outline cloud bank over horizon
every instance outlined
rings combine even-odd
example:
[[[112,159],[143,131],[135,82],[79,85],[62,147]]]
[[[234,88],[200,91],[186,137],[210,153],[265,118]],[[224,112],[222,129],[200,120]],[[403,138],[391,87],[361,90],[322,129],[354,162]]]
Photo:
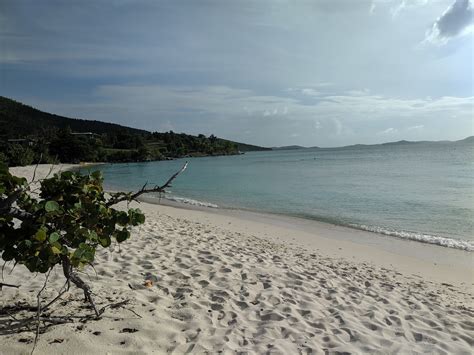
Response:
[[[311,146],[333,146],[357,143],[375,143],[402,139],[419,140],[459,139],[473,134],[474,99],[472,57],[473,49],[473,6],[470,0],[419,0],[303,1],[296,3],[283,0],[235,3],[215,1],[194,2],[138,1],[68,3],[59,1],[36,2],[25,0],[0,4],[0,42],[0,95],[11,97],[44,110],[73,117],[108,121],[150,130],[213,134],[234,140],[269,146],[297,144]]]

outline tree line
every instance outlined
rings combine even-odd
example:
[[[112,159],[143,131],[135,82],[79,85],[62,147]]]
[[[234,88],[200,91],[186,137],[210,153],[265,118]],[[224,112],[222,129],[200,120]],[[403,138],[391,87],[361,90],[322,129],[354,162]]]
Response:
[[[99,134],[88,132],[74,132],[69,128],[64,129],[52,129],[44,131],[42,135],[31,135],[21,139],[6,139],[0,140],[0,161],[6,162],[9,166],[26,165],[40,162],[45,163],[77,163],[82,161],[93,162],[134,162],[169,159],[190,156],[230,155],[238,153],[237,143],[218,138],[213,135],[207,137],[203,135],[195,136],[180,133],[168,132],[163,133],[155,132],[151,133],[135,134],[127,132],[114,132]]]

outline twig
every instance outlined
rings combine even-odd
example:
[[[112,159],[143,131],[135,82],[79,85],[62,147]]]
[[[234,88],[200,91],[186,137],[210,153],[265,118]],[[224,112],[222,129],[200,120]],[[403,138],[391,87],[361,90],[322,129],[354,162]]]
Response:
[[[3,265],[2,266],[1,275],[3,281],[4,279],[4,269],[7,263],[7,261],[4,261]]]
[[[105,310],[109,307],[113,309],[118,308],[124,305],[129,303],[129,300],[126,300],[115,303],[112,303],[105,306],[100,309],[99,312],[100,314],[104,313]]]
[[[2,287],[8,287],[19,288],[20,286],[21,285],[16,285],[4,283],[0,283],[0,289],[1,291]]]
[[[43,154],[41,152],[40,157],[34,169],[33,175],[31,180],[30,183],[30,184],[34,182],[35,180],[36,172],[39,165],[42,159]]]
[[[127,310],[131,312],[137,316],[141,319],[142,319],[142,316],[137,313],[132,309],[128,308],[126,308]]]
[[[105,306],[100,309],[98,313],[103,314],[108,307],[110,307],[112,309],[118,308],[122,306],[127,305],[130,301],[131,300],[127,299],[126,300],[115,303],[112,303]],[[128,308],[123,308],[131,312],[137,316],[137,317],[142,318],[142,316],[137,313],[132,309]]]
[[[45,177],[44,179],[47,179],[53,171],[54,169],[55,164],[52,164],[49,171]]]
[[[165,192],[166,188],[171,186],[172,181],[187,168],[188,162],[186,162],[181,169],[171,176],[165,184],[161,186],[156,185],[156,186],[150,189],[146,189],[147,183],[137,192],[131,195],[127,194],[122,194],[112,198],[106,203],[106,207],[109,207],[123,201],[130,201],[135,200],[141,195],[147,193],[156,192],[160,193]]]
[[[18,264],[18,260],[17,262],[16,260],[12,268],[9,273],[10,276],[11,274],[14,270],[17,264]]]
[[[68,291],[69,291],[70,286],[69,279],[68,280],[67,278],[65,283],[60,290],[58,295],[51,301],[45,306],[44,306],[42,310],[43,312],[46,310],[54,303],[58,300],[59,300],[62,295]]]
[[[88,265],[93,269],[95,273],[96,279],[98,279],[98,274],[93,264],[91,263],[93,262],[89,262]],[[89,278],[90,280],[90,277],[88,274]]]
[[[45,281],[41,290],[38,292],[37,297],[37,322],[36,333],[32,350],[30,354],[32,355],[36,347],[39,335],[41,321],[40,316],[41,318],[41,303],[40,298],[41,294],[44,290],[46,287],[49,278],[50,272],[51,274],[52,269],[50,269],[46,276]]]

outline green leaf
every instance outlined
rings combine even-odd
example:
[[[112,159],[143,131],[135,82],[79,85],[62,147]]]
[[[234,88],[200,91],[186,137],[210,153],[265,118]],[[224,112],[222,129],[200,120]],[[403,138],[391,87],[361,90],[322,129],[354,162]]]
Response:
[[[6,249],[5,249],[2,255],[2,257],[4,261],[8,261],[12,260],[15,256],[15,252],[14,249],[8,248]]]
[[[59,240],[60,236],[58,233],[54,232],[49,236],[49,242],[52,243],[53,243]]]
[[[101,236],[99,239],[99,244],[100,242],[101,246],[105,248],[105,247],[109,247],[111,244],[111,240],[109,236]]]
[[[71,179],[69,178],[73,177],[74,173],[70,171],[66,171],[61,173],[61,178],[64,179]]]
[[[55,254],[61,254],[61,250],[54,246],[53,247],[52,245],[51,250],[53,253],[53,254],[57,255]]]
[[[89,233],[89,239],[93,241],[95,241],[99,238],[98,237],[97,233],[93,230],[92,229]]]
[[[142,224],[145,222],[145,217],[143,213],[138,209],[131,209],[127,212],[129,212],[129,223],[135,226]]]
[[[59,204],[55,201],[47,201],[45,205],[45,210],[48,212],[53,212],[59,210]]]
[[[43,228],[42,228],[38,230],[35,235],[35,239],[41,242],[43,242],[45,241],[47,237],[47,233],[45,229]]]
[[[91,248],[90,250],[86,250],[82,256],[82,260],[81,261],[85,263],[90,262],[92,262],[94,259],[95,254],[93,249]]]
[[[117,223],[122,226],[126,226],[129,222],[129,217],[126,212],[122,211],[120,211],[117,215]]]
[[[124,229],[123,230],[118,232],[116,236],[116,240],[120,243],[126,240],[130,236],[130,232],[128,230]]]
[[[95,171],[91,173],[91,177],[93,177],[95,179],[101,179],[102,177],[102,173],[99,171]]]

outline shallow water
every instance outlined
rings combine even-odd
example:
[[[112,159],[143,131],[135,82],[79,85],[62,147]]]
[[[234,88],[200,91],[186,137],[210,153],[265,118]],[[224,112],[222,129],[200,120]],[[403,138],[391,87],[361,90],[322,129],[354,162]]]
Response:
[[[167,198],[189,203],[222,208],[237,208],[298,216],[376,232],[392,237],[406,238],[470,251],[474,250],[474,156],[472,143],[422,143],[416,144],[366,146],[330,149],[315,149],[284,151],[252,152],[237,156],[190,158],[187,170],[176,179]],[[105,184],[108,189],[132,190],[140,188],[145,181],[151,184],[161,184],[184,163],[184,159],[172,161],[105,165],[99,167],[105,173]]]

